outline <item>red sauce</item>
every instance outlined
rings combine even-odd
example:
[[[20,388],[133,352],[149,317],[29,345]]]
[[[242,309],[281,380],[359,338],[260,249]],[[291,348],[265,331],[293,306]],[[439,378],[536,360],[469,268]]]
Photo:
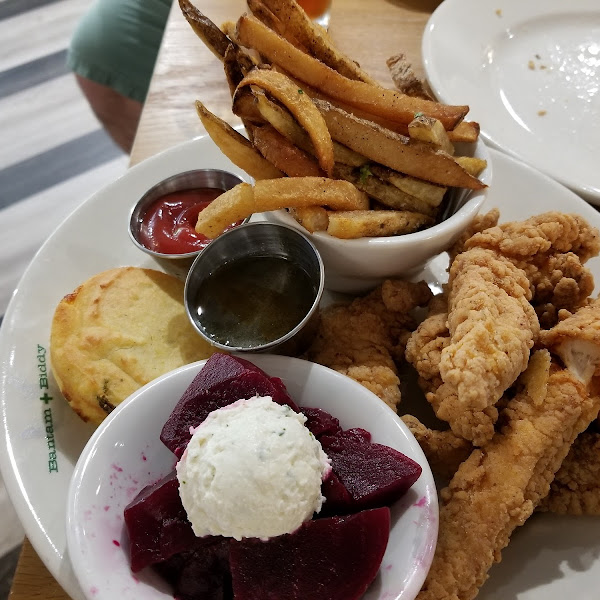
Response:
[[[182,254],[199,251],[208,245],[211,240],[195,231],[195,227],[199,212],[205,208],[209,203],[224,192],[220,189],[210,188],[198,188],[169,193],[159,198],[150,205],[141,218],[139,237],[139,242],[149,249],[164,254]],[[238,223],[233,223],[228,229],[235,227]]]

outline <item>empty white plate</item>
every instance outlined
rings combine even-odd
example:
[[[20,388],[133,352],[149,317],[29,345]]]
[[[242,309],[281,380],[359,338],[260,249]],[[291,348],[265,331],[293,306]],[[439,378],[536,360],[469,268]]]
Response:
[[[433,91],[442,102],[453,104],[467,104],[472,108],[467,118],[480,122],[483,138],[496,147],[526,162],[561,182],[593,204],[600,205],[600,3],[596,0],[525,2],[521,0],[500,0],[493,2],[478,0],[445,0],[432,15],[425,30],[422,47],[426,73]]]

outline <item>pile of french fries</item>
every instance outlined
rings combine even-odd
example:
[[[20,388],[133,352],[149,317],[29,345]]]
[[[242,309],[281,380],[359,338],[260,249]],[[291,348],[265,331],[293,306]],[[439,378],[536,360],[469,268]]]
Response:
[[[478,123],[463,121],[469,107],[439,104],[422,93],[411,94],[382,87],[333,45],[325,30],[311,21],[295,0],[248,0],[249,13],[219,28],[187,0],[179,0],[182,12],[198,36],[223,63],[225,75],[232,97],[232,111],[244,122],[247,138],[209,111],[200,101],[195,102],[198,114],[210,137],[230,160],[256,180],[254,185],[242,184],[221,195],[200,213],[195,230],[213,239],[231,223],[263,211],[286,208],[309,232],[322,231],[343,239],[406,234],[436,224],[449,188],[481,189],[486,186],[477,178],[487,164],[482,159],[454,156],[456,142],[475,142],[479,134]]]

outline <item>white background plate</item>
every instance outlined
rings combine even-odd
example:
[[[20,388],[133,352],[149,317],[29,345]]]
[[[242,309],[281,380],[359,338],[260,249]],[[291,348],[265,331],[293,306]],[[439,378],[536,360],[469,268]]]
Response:
[[[68,545],[78,579],[91,600],[167,600],[172,597],[169,587],[160,582],[154,573],[144,570],[132,577],[123,513],[125,508],[142,488],[159,480],[171,471],[175,462],[174,456],[159,440],[161,430],[171,411],[204,362],[183,367],[151,382],[120,405],[91,439],[77,464],[70,487],[68,503]],[[272,376],[280,377],[294,401],[301,406],[320,408],[339,418],[341,428],[362,427],[371,432],[373,441],[392,447],[423,465],[423,472],[415,484],[391,509],[391,530],[387,548],[378,575],[364,596],[364,600],[412,600],[420,590],[433,557],[438,527],[437,494],[433,477],[421,448],[400,418],[371,392],[356,382],[330,369],[300,359],[281,356],[252,354],[243,356]]]
[[[445,103],[468,104],[471,108],[467,118],[480,122],[483,137],[496,147],[525,161],[560,181],[594,204],[600,204],[600,5],[597,0],[546,0],[539,2],[516,0],[444,0],[432,15],[425,30],[422,48],[427,77],[436,96]]]
[[[193,168],[212,167],[230,170],[248,179],[222,155],[208,138],[201,138],[183,144],[137,165],[118,180],[91,197],[62,224],[39,251],[24,275],[11,301],[0,331],[0,466],[5,483],[29,538],[48,569],[75,600],[83,598],[66,555],[65,515],[68,485],[77,459],[93,430],[78,419],[63,399],[51,377],[48,390],[40,387],[40,371],[46,368],[37,356],[47,352],[52,315],[59,300],[89,277],[105,269],[129,265],[156,268],[155,263],[130,243],[127,231],[128,216],[133,203],[146,189],[167,176]],[[559,518],[548,514],[536,517],[517,533],[505,553],[503,563],[492,570],[491,579],[480,596],[484,600],[563,600],[569,593],[581,600],[596,600],[600,569],[600,518]],[[522,219],[551,209],[578,213],[600,228],[600,215],[590,206],[552,180],[500,153],[491,151],[495,180],[484,209],[499,206],[503,220]],[[49,407],[52,412],[53,431],[57,454],[58,472],[49,472],[49,451],[44,413]],[[424,274],[431,281],[444,278],[444,258],[440,257],[431,263]],[[596,278],[600,282],[600,258],[588,262]],[[47,405],[41,399],[46,391],[51,398]]]

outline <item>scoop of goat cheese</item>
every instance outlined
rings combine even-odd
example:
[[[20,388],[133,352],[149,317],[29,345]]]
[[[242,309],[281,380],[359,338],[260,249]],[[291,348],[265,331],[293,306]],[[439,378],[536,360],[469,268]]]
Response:
[[[321,509],[324,499],[321,493],[321,484],[331,470],[330,463],[320,444],[305,426],[306,417],[293,411],[290,407],[277,404],[268,396],[240,400],[226,407],[214,411],[194,430],[191,440],[176,467],[180,497],[196,536],[217,535],[240,539],[250,537],[265,539],[294,531]]]

